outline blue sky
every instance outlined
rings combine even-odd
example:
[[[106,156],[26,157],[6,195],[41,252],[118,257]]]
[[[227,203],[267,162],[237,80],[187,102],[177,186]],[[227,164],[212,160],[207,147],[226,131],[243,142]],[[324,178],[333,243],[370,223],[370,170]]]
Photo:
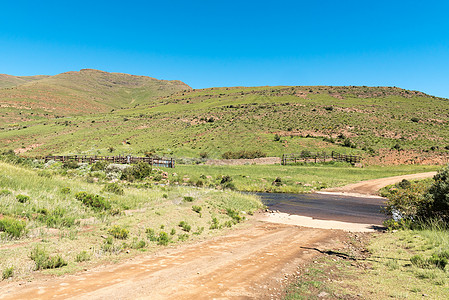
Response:
[[[294,85],[344,85],[397,86],[449,98],[449,1],[252,1],[35,1],[16,0],[3,2],[0,9],[0,73],[15,75],[55,74],[87,68],[149,76],[161,79],[179,79],[196,88],[221,86]]]

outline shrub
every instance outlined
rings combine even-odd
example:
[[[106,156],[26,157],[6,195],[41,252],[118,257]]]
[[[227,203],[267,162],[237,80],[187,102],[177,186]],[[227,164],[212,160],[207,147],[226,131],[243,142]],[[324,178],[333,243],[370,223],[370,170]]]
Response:
[[[243,216],[242,218],[237,211],[232,209],[227,209],[227,213],[229,217],[230,216],[236,223],[238,223],[243,220]]]
[[[424,182],[411,182],[409,187],[404,188],[400,187],[399,184],[392,187],[382,192],[382,196],[387,197],[385,211],[397,221],[401,219],[408,220],[413,220],[419,215],[421,215],[427,205],[428,201],[425,196],[428,185]],[[402,185],[407,186],[407,184],[402,183]]]
[[[61,193],[64,194],[70,194],[71,190],[69,187],[65,187],[61,189]]]
[[[109,192],[112,193],[119,195],[124,195],[124,191],[122,187],[117,183],[109,183],[104,186],[103,191]]]
[[[149,176],[152,171],[152,168],[150,164],[143,162],[139,162],[131,167],[124,170],[122,173],[121,179],[132,181],[135,179],[140,180],[145,178]]]
[[[113,227],[108,230],[108,233],[112,235],[114,238],[121,239],[127,239],[129,232],[130,231],[117,225],[114,225]]]
[[[99,161],[95,162],[95,163],[91,165],[91,171],[104,171],[107,167],[110,164],[106,161]]]
[[[213,217],[211,223],[210,229],[218,229],[220,228],[218,219],[215,217]]]
[[[31,252],[30,257],[35,263],[35,270],[50,269],[59,268],[67,265],[67,263],[62,257],[58,255],[53,257],[50,257],[46,251],[38,246],[36,246]]]
[[[420,121],[420,119],[416,117],[412,117],[411,120],[411,121],[416,123]]]
[[[282,185],[282,181],[280,177],[278,177],[273,181],[272,185],[278,186]]]
[[[209,156],[207,152],[200,152],[199,154],[200,158],[206,159],[207,157],[208,159],[208,155]]]
[[[77,162],[73,160],[69,160],[64,162],[63,161],[62,167],[65,169],[74,169],[78,168],[78,162]]]
[[[236,189],[234,183],[232,181],[234,180],[228,175],[226,175],[221,177],[220,184],[221,185],[223,189],[227,189],[234,190]]]
[[[443,271],[448,263],[448,258],[443,255],[436,254],[434,253],[431,257],[427,258],[427,259],[422,257],[421,255],[415,255],[410,258],[411,263],[416,266],[420,268],[428,269],[437,267]]]
[[[75,260],[76,262],[80,262],[89,261],[91,257],[90,256],[87,252],[88,251],[81,251],[81,252],[77,254]]]
[[[150,241],[157,241],[157,237],[155,233],[155,230],[151,228],[147,228],[145,232],[146,232],[147,236]]]
[[[434,177],[434,183],[430,187],[426,196],[429,202],[429,206],[427,210],[425,215],[428,216],[440,218],[447,222],[449,219],[449,165],[438,172]]]
[[[193,211],[197,213],[201,213],[202,207],[200,206],[193,205],[192,208]]]
[[[184,231],[189,232],[191,229],[191,225],[190,225],[186,222],[185,221],[181,221],[178,226],[182,228]]]
[[[157,243],[158,245],[162,245],[164,246],[168,245],[170,241],[170,237],[169,236],[166,232],[162,231],[163,232],[160,232],[158,237],[157,239]]]
[[[25,195],[20,194],[16,196],[16,200],[17,198],[18,202],[23,203],[25,203],[29,201],[30,199],[30,197],[26,195]]]
[[[395,150],[399,151],[402,150],[402,147],[397,143],[390,149]]]
[[[184,198],[183,198],[185,202],[193,202],[194,200],[194,198],[190,196],[184,196]]]
[[[3,270],[2,275],[2,279],[4,280],[12,277],[14,272],[14,267],[12,266],[10,267],[8,267]]]
[[[188,239],[189,237],[190,236],[186,233],[181,233],[183,234],[179,234],[178,237],[178,241],[184,241]]]
[[[276,141],[280,141],[281,139],[280,135],[276,134],[275,135],[273,140]]]
[[[79,192],[75,194],[75,198],[80,201],[85,205],[94,209],[95,210],[106,210],[111,209],[111,204],[103,197],[98,195],[92,194],[85,192]]]
[[[0,219],[0,232],[5,232],[6,235],[12,238],[18,238],[25,234],[26,232],[26,222],[23,220],[19,220],[9,217],[5,217],[2,219]]]
[[[136,249],[141,249],[146,247],[146,242],[143,240],[138,241],[138,240],[136,236],[133,240],[133,242],[131,246],[131,248]]]
[[[235,151],[237,152],[230,151],[223,153],[222,156],[223,159],[251,159],[263,157],[266,157],[266,153],[262,152],[259,150],[242,150],[240,151]]]
[[[5,190],[0,190],[0,197],[11,195],[12,193],[11,191],[4,189]]]
[[[109,238],[106,238],[102,246],[102,250],[106,252],[113,253],[119,253],[122,249],[123,248],[122,245],[119,245],[115,244],[112,237],[107,237]]]

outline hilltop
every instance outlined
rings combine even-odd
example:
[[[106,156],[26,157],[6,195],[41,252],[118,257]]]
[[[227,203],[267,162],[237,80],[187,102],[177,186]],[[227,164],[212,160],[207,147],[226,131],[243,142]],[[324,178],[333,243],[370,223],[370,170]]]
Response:
[[[335,151],[361,155],[371,163],[443,163],[447,161],[449,145],[449,100],[395,87],[348,86],[344,87],[320,86],[233,87],[193,89],[178,81],[160,81],[147,77],[88,70],[77,72],[68,72],[9,89],[0,89],[0,95],[20,95],[28,93],[29,97],[39,98],[20,116],[22,120],[0,126],[0,139],[4,150],[11,149],[31,155],[42,154],[153,154],[180,157],[198,158],[202,157],[221,158],[224,152],[245,150],[251,152],[259,151],[266,156],[279,156],[285,153],[308,151]],[[42,95],[62,95],[62,91],[71,91],[63,95],[70,104],[63,117],[46,116],[40,119],[32,116],[57,103],[38,97]],[[18,97],[10,97],[10,105],[19,105]],[[3,121],[8,118],[3,109]]]
[[[7,87],[0,90],[0,112],[2,120],[8,123],[22,122],[31,120],[106,112],[125,107],[131,107],[153,101],[159,97],[168,95],[183,90],[190,90],[189,86],[179,81],[158,80],[147,76],[138,76],[120,73],[111,73],[90,69],[84,69],[78,72],[68,72],[52,76],[18,77],[7,75],[0,76],[0,86]]]
[[[15,76],[4,74],[0,74],[0,88],[11,87],[13,87],[21,85],[30,82],[42,79],[49,77],[50,76],[45,75],[27,76]]]

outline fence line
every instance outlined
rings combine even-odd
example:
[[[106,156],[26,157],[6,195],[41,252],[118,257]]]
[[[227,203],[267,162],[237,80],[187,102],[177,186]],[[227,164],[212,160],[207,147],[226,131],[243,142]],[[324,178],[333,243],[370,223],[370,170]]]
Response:
[[[320,152],[314,153],[307,151],[303,151],[299,154],[284,154],[281,159],[282,165],[286,165],[290,163],[305,162],[312,162],[319,163],[317,162],[335,161],[339,161],[348,162],[352,164],[361,163],[361,157],[354,155],[345,155],[333,151],[329,156],[326,152]]]
[[[124,164],[132,164],[140,162],[144,162],[149,164],[153,166],[175,168],[175,161],[173,158],[167,159],[161,158],[145,157],[123,156],[97,156],[75,155],[70,155],[68,156],[52,156],[38,157],[38,159],[42,159],[46,161],[52,160],[65,162],[66,161],[75,161],[83,163],[87,163],[91,164],[100,161],[105,161],[113,163]]]

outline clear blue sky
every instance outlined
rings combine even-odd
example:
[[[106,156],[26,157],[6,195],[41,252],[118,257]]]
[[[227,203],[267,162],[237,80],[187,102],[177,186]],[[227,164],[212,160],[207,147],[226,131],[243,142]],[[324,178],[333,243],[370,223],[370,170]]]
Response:
[[[162,79],[179,79],[196,88],[219,86],[294,85],[344,85],[393,86],[422,91],[449,99],[449,1],[311,1],[188,1],[25,1],[2,1],[0,8],[0,73],[15,75],[55,74],[88,68],[150,76]]]

